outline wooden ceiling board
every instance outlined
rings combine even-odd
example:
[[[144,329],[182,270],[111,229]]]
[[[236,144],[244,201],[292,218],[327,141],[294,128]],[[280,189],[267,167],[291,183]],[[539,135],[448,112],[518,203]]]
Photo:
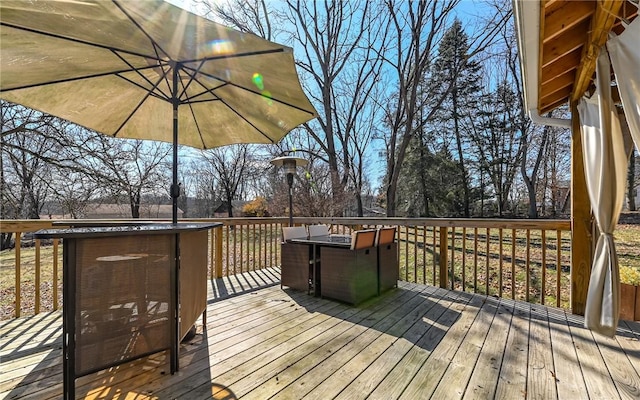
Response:
[[[545,104],[543,108],[542,106],[539,110],[539,114],[541,115],[552,111],[559,107],[564,105],[567,104],[567,98],[563,98],[553,103],[548,104]]]
[[[545,43],[561,34],[566,30],[589,19],[595,11],[595,3],[592,1],[557,1],[544,7],[545,13],[544,37],[543,42]]]
[[[552,80],[556,77],[562,75],[568,71],[575,71],[580,61],[580,57],[582,52],[580,47],[570,53],[566,54],[555,62],[543,68],[542,67],[542,71],[540,80],[543,85]]]
[[[567,102],[566,100],[572,92],[573,86],[568,86],[557,91],[545,97],[540,97],[540,107],[539,109],[541,114],[550,111],[557,106]]]
[[[580,23],[573,25],[569,29],[564,29],[551,40],[543,44],[542,66],[543,68],[554,62],[563,56],[583,46],[585,42],[590,24],[590,19],[583,19]],[[545,33],[546,31],[546,23],[545,25]]]
[[[561,75],[557,76],[541,86],[541,97],[545,97],[550,95],[562,89],[572,86],[575,79],[575,70],[570,70]]]

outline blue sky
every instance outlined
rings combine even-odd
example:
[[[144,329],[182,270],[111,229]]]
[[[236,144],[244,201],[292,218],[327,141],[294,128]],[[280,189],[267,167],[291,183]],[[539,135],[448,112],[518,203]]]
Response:
[[[466,31],[471,37],[479,25],[479,16],[487,13],[487,4],[481,1],[471,0],[462,0],[456,11],[455,16],[462,20]],[[378,155],[384,152],[384,144],[380,141],[376,141],[372,144],[369,159],[371,167],[367,168],[367,173],[373,190],[377,190],[380,185],[385,172],[386,165],[384,158]],[[197,13],[197,4],[191,0],[167,0],[168,2],[187,10]],[[277,7],[283,1],[267,1]],[[220,0],[220,2],[227,2],[224,0]]]

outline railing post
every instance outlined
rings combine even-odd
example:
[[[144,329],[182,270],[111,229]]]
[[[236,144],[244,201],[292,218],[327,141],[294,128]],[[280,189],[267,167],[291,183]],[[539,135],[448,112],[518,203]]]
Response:
[[[448,231],[447,227],[439,227],[440,235],[440,242],[439,263],[439,267],[440,271],[439,274],[440,288],[447,288],[448,278]]]
[[[222,254],[223,242],[222,238],[223,234],[223,230],[222,226],[214,228],[215,236],[215,258],[214,267],[215,271],[214,274],[214,278],[222,278]]]

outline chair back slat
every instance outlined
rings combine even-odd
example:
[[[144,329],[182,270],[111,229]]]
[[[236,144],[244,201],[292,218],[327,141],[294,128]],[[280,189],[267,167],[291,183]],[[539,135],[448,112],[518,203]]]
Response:
[[[309,225],[308,227],[309,235],[310,237],[321,236],[328,236],[329,234],[329,227],[326,225]]]
[[[367,230],[361,230],[353,232],[352,236],[351,247],[352,250],[355,250],[372,247],[375,245],[376,234],[377,230],[375,229],[371,229]]]
[[[396,227],[382,227],[384,228],[379,228],[376,237],[376,246],[381,245],[392,243],[395,241]]]
[[[284,227],[282,228],[283,240],[287,241],[291,239],[302,238],[306,238],[307,236],[307,232],[305,228],[306,227]]]

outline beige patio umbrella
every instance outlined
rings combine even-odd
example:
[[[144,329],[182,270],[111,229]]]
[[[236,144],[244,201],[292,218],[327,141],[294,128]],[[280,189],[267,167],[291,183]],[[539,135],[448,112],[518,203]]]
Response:
[[[218,24],[159,0],[131,1],[47,1],[1,0],[0,5],[0,91],[3,99],[30,107],[113,137],[159,140],[173,143],[173,221],[177,219],[177,144],[204,149],[235,143],[275,143],[296,126],[316,117],[316,112],[301,88],[295,68],[292,49]]]

